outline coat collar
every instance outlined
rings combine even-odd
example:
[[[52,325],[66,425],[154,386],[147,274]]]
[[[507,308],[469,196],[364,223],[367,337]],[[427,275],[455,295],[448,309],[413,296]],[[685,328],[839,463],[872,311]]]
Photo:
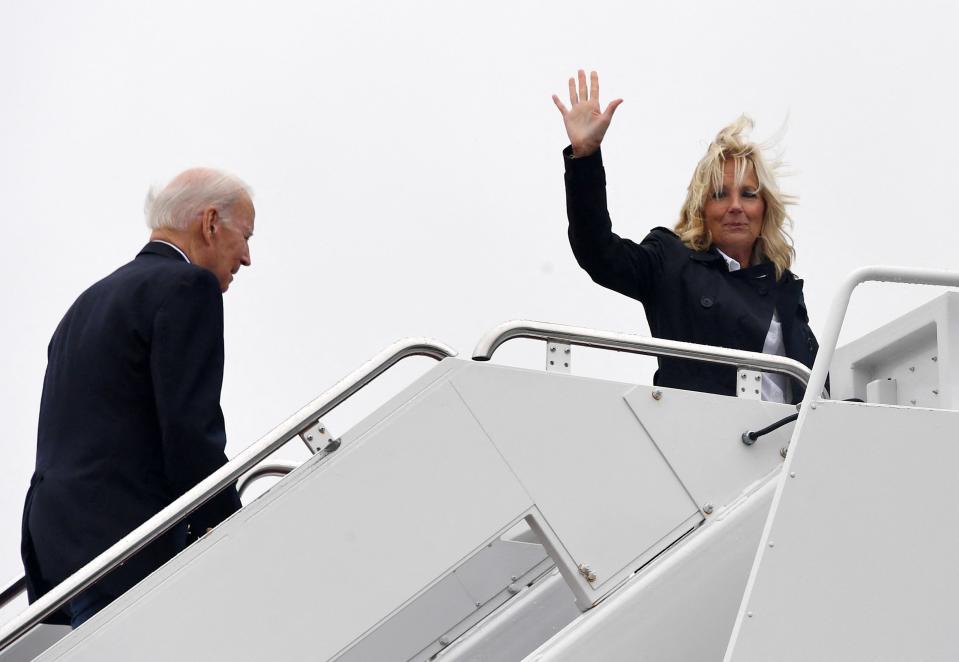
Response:
[[[176,259],[182,261],[187,261],[181,253],[175,248],[163,242],[157,241],[149,241],[139,253],[138,256],[146,254],[154,254]]]
[[[715,247],[711,247],[706,251],[691,251],[689,255],[690,260],[695,261],[719,268],[724,272],[728,272],[728,265],[726,261]],[[737,278],[774,278],[775,274],[775,268],[772,262],[767,260],[757,264],[728,273],[735,274]],[[788,277],[791,281],[793,277],[788,271],[783,280]]]

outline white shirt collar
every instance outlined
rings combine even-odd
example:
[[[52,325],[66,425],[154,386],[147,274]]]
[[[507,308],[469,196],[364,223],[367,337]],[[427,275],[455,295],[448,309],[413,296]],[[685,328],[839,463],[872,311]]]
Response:
[[[185,253],[185,252],[175,245],[167,241],[155,239],[151,241],[153,241],[164,244],[173,248],[183,257],[186,262],[192,264],[191,260],[189,258]]]
[[[726,261],[729,271],[732,272],[739,270],[742,268],[740,263],[736,260],[727,255],[717,247],[716,250],[723,258]]]

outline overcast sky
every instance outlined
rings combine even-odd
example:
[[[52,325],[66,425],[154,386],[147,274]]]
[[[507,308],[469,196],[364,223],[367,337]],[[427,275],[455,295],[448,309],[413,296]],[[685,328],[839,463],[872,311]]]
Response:
[[[956,269],[959,96],[957,90],[959,2],[901,2],[405,2],[85,2],[0,0],[0,196],[5,258],[0,266],[0,357],[3,434],[0,438],[0,582],[19,573],[20,515],[34,460],[36,425],[47,343],[61,316],[82,290],[134,256],[147,238],[141,207],[147,187],[196,164],[232,170],[253,185],[257,212],[251,267],[240,272],[225,299],[227,361],[222,401],[229,435],[228,455],[235,454],[385,346],[403,336],[431,336],[451,344],[466,358],[482,333],[499,322],[519,317],[648,334],[640,304],[595,286],[577,266],[567,245],[561,152],[566,143],[560,116],[550,98],[579,66],[599,70],[605,99],[624,97],[603,147],[615,230],[638,240],[654,225],[673,225],[693,168],[718,129],[745,111],[757,121],[756,138],[770,137],[786,125],[781,143],[793,173],[781,187],[800,196],[793,231],[813,329],[820,333],[836,286],[853,267],[879,263]],[[930,287],[868,286],[855,295],[842,341],[848,341],[939,293]],[[574,353],[575,372],[649,384],[649,360],[582,350]],[[417,359],[330,420],[337,434],[430,364]],[[543,349],[525,341],[502,349],[502,360],[539,369]],[[292,447],[284,456],[303,460],[305,452]]]

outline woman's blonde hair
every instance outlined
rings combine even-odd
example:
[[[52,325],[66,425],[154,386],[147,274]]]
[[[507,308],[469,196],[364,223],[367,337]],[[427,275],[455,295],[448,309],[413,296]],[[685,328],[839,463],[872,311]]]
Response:
[[[712,246],[712,238],[704,220],[704,207],[708,195],[722,188],[724,163],[729,159],[733,159],[735,171],[735,186],[740,187],[749,166],[754,170],[759,186],[759,192],[765,203],[765,211],[761,233],[754,245],[752,261],[756,263],[767,257],[774,264],[777,281],[791,265],[795,257],[792,240],[786,228],[793,223],[785,207],[797,202],[796,198],[779,190],[776,177],[783,164],[777,157],[766,161],[763,154],[764,146],[748,141],[748,133],[755,125],[749,117],[743,115],[719,132],[696,167],[687,190],[687,196],[680,212],[679,220],[674,229],[685,245],[694,250],[705,251]]]

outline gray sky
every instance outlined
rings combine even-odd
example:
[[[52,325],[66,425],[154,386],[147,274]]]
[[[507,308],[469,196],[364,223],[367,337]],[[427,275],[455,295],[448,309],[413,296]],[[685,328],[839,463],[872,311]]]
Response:
[[[299,3],[293,2],[0,2],[0,191],[5,257],[0,267],[0,309],[7,311],[0,332],[3,479],[0,483],[0,582],[18,573],[21,505],[31,473],[46,344],[61,315],[82,290],[134,256],[147,238],[141,209],[146,188],[194,164],[233,170],[254,187],[257,216],[252,268],[241,271],[225,299],[227,365],[222,399],[232,456],[396,338],[413,335],[440,338],[467,356],[482,333],[501,321],[521,317],[648,334],[641,305],[595,286],[574,262],[567,244],[561,154],[566,135],[550,94],[565,96],[565,81],[579,66],[600,71],[605,99],[624,97],[603,147],[615,230],[638,240],[653,226],[673,224],[693,167],[718,129],[744,111],[756,119],[759,139],[786,127],[781,143],[794,174],[781,185],[800,196],[794,234],[813,330],[821,331],[836,284],[854,267],[875,263],[955,268],[959,41],[956,1],[880,2],[428,2]],[[843,338],[847,341],[936,295],[934,288],[867,286],[854,296]],[[573,361],[576,373],[649,383],[650,360],[580,350]],[[423,359],[389,377],[329,421],[338,434],[429,364]],[[536,368],[542,365],[542,348],[528,341],[504,348],[501,360]],[[293,447],[283,455],[302,460],[306,453]]]

